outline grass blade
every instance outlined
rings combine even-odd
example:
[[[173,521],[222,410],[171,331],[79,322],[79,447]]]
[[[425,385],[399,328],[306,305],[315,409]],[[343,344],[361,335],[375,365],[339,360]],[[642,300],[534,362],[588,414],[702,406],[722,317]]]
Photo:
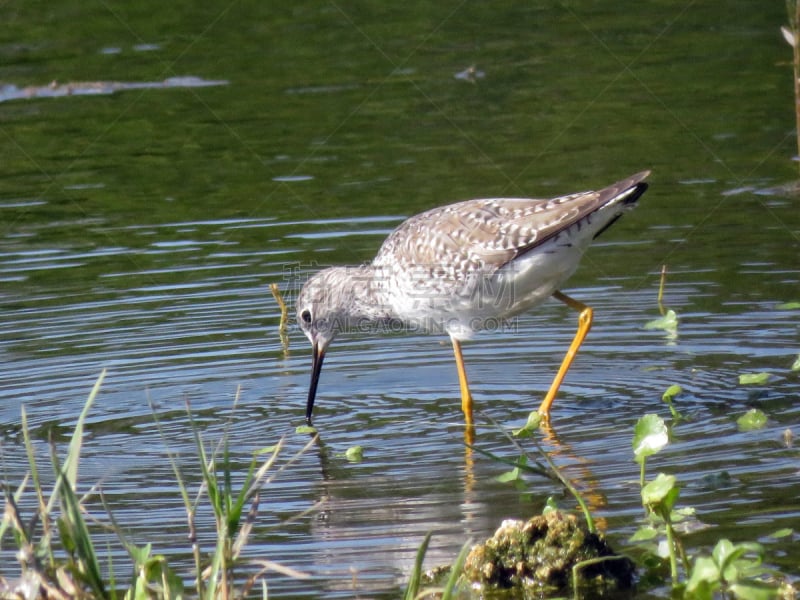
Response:
[[[60,520],[70,538],[79,561],[79,569],[80,577],[93,591],[97,598],[105,599],[109,598],[101,573],[100,564],[97,558],[88,528],[81,512],[80,503],[70,483],[67,480],[67,471],[59,466],[57,457],[53,451],[54,468],[58,469],[61,491],[62,514]]]
[[[425,536],[417,552],[413,568],[410,575],[408,585],[404,596],[404,600],[414,600],[418,593],[421,579],[423,561],[433,532],[428,532]]]
[[[472,542],[468,541],[462,548],[458,556],[452,566],[448,580],[444,588],[441,600],[451,600],[455,591],[456,586],[461,576],[466,558],[471,548]]]
[[[82,445],[84,425],[88,413],[96,398],[106,374],[106,369],[103,370],[95,383],[79,416],[72,435],[66,458],[64,462],[62,471],[63,477],[60,476],[47,505],[47,514],[51,511],[57,500],[59,495],[60,487],[65,482],[74,489],[77,482],[77,476]]]

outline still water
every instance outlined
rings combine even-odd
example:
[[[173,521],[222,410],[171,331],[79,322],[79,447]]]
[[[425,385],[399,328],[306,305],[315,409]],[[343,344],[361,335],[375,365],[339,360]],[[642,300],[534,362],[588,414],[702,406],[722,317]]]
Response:
[[[724,538],[765,543],[770,564],[798,576],[797,540],[775,542],[766,535],[782,527],[800,528],[798,449],[783,442],[786,429],[800,433],[800,377],[790,369],[800,350],[800,311],[780,307],[800,298],[800,210],[784,186],[798,180],[789,49],[778,32],[785,19],[783,2],[674,3],[664,2],[425,3],[236,2],[232,4],[63,2],[43,8],[19,1],[4,5],[0,51],[0,354],[0,420],[4,479],[15,488],[27,470],[20,434],[20,407],[24,404],[44,461],[49,431],[65,441],[98,374],[107,368],[106,381],[90,417],[80,472],[85,490],[98,481],[117,520],[137,544],[149,542],[188,578],[191,561],[184,510],[166,454],[175,452],[189,484],[198,485],[196,453],[185,405],[210,443],[228,432],[236,459],[245,470],[252,452],[285,438],[284,462],[308,442],[294,431],[303,421],[311,348],[293,324],[285,352],[278,334],[279,312],[268,285],[277,282],[291,301],[308,273],[328,264],[356,264],[370,259],[386,235],[406,217],[439,204],[476,197],[556,195],[604,185],[647,167],[654,171],[640,206],[596,242],[565,291],[595,308],[595,325],[553,408],[554,433],[542,443],[589,496],[615,547],[624,550],[642,515],[630,439],[635,420],[649,411],[669,417],[660,395],[673,382],[685,388],[677,403],[686,420],[675,426],[671,446],[650,461],[651,470],[675,474],[683,486],[681,501],[709,528],[686,536],[693,552]],[[504,518],[536,515],[557,486],[531,477],[524,493],[495,479],[508,468],[465,451],[456,372],[447,338],[408,335],[338,339],[327,356],[314,416],[322,441],[268,485],[247,553],[309,573],[305,582],[274,574],[268,579],[271,598],[397,597],[425,532],[435,531],[426,565],[448,563],[467,540],[487,538]],[[575,329],[576,314],[552,301],[499,332],[464,346],[477,411],[477,447],[512,459],[518,455],[502,430],[520,427],[543,396]],[[658,313],[656,298],[662,263],[669,267],[665,303],[681,316],[677,336],[643,329]],[[735,419],[752,407],[768,414],[765,429],[739,433]],[[739,386],[738,374],[765,371],[773,375],[766,385]],[[211,515],[200,514],[200,540],[213,547]],[[6,541],[0,575],[13,575],[13,550]],[[354,444],[364,447],[364,461],[351,464],[343,455]],[[46,93],[70,87],[106,93]],[[115,565],[126,565],[123,550],[112,547]],[[213,85],[166,85],[169,80]]]

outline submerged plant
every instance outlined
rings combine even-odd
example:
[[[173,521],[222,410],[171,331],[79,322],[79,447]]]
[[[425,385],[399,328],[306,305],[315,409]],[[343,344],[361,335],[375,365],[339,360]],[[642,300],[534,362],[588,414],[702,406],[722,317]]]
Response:
[[[279,330],[279,334],[284,354],[287,355],[289,348],[288,325],[289,321],[288,308],[279,287],[277,283],[270,283],[270,290],[279,307],[280,313]]]
[[[644,324],[644,328],[648,330],[657,329],[665,331],[668,335],[669,340],[677,337],[678,319],[677,313],[674,310],[666,308],[663,303],[663,299],[666,276],[666,265],[662,266],[657,302],[658,308],[661,316]]]
[[[667,404],[673,418],[676,422],[681,420],[685,417],[675,408],[674,401],[675,397],[683,392],[683,389],[680,385],[674,384],[669,386],[662,396],[662,401]]]
[[[560,482],[566,491],[572,495],[580,507],[587,526],[590,532],[597,532],[593,517],[585,501],[577,489],[572,483],[561,471],[535,438],[536,432],[541,421],[541,416],[536,412],[531,412],[524,427],[513,432],[513,437],[503,430],[507,438],[520,452],[520,458],[515,462],[495,455],[479,448],[472,447],[477,451],[501,463],[511,464],[514,468],[509,472],[497,478],[501,481],[511,481],[519,488],[524,486],[520,476],[524,472],[541,475]],[[546,465],[532,459],[521,445],[517,439],[530,439]],[[500,427],[489,418],[490,422]]]

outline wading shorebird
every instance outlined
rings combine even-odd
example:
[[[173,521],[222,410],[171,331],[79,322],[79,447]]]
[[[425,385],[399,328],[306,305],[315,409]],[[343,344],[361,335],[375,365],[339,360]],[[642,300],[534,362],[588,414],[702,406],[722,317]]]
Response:
[[[594,318],[592,309],[558,290],[578,267],[582,255],[593,239],[608,228],[647,191],[646,170],[597,191],[580,192],[550,199],[499,198],[470,200],[435,208],[407,219],[386,238],[372,262],[362,266],[326,268],[307,280],[297,299],[297,321],[312,345],[312,369],[305,421],[310,424],[324,356],[337,333],[394,330],[399,326],[428,333],[447,333],[451,337],[459,377],[462,409],[468,426],[473,424],[473,406],[460,345],[479,330],[496,328],[498,324],[533,307],[551,296],[579,311],[578,330],[538,411],[546,419],[557,392]]]

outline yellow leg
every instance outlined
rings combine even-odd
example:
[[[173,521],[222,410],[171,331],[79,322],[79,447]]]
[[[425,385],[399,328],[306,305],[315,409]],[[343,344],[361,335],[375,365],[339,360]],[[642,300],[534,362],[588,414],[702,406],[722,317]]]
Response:
[[[462,408],[465,418],[465,422],[468,426],[473,424],[473,410],[472,399],[467,380],[466,373],[461,350],[460,342],[454,338],[451,338],[455,356],[459,379],[461,392]]]
[[[593,312],[592,308],[558,291],[553,294],[553,297],[580,312],[578,320],[578,329],[546,396],[539,407],[538,411],[543,417],[548,418],[551,406],[562,382],[580,347],[591,327],[593,318]]]

